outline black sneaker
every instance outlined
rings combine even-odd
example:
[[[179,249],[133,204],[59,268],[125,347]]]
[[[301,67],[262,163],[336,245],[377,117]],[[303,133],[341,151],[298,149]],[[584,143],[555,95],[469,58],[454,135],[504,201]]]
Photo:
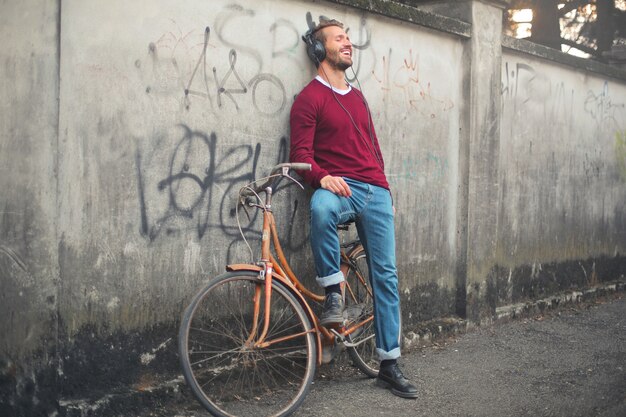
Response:
[[[343,316],[344,304],[341,294],[335,292],[331,292],[326,295],[322,313],[320,317],[320,324],[323,326],[329,326],[338,325],[342,324],[344,320]]]
[[[390,389],[393,394],[405,398],[416,399],[418,396],[416,387],[411,384],[409,380],[405,378],[397,364],[386,367],[381,367],[377,379],[377,385],[381,386],[381,387]]]

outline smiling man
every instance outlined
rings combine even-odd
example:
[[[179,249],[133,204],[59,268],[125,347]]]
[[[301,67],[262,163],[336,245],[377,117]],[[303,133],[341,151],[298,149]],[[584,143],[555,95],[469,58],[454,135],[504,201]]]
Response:
[[[374,320],[377,352],[381,361],[378,383],[396,395],[406,398],[417,398],[417,390],[403,375],[396,362],[400,354],[401,322],[395,254],[394,214],[389,186],[384,171],[384,163],[368,106],[363,94],[346,81],[345,71],[352,66],[353,46],[341,22],[323,19],[303,36],[308,55],[317,67],[317,75],[298,95],[292,107],[290,116],[291,138],[290,161],[310,163],[313,170],[301,173],[307,183],[316,189],[311,200],[311,245],[314,257],[318,283],[325,288],[325,301],[321,321],[323,326],[337,326],[343,322],[344,301],[342,291],[343,274],[340,270],[340,247],[336,226],[353,220],[366,251],[374,299]]]

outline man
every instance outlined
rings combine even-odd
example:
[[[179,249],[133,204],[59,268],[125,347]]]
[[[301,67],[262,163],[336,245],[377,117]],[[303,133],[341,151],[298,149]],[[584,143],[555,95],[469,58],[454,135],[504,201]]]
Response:
[[[336,225],[353,220],[366,251],[374,295],[374,311],[377,352],[381,362],[377,384],[391,389],[393,394],[406,398],[417,398],[417,390],[403,375],[396,362],[400,354],[401,322],[395,257],[394,214],[389,186],[384,173],[384,164],[368,107],[362,93],[346,82],[345,72],[352,64],[352,45],[341,23],[335,20],[320,20],[319,24],[303,37],[307,45],[307,52],[317,67],[317,76],[303,89],[294,102],[290,115],[291,137],[290,161],[310,163],[313,170],[301,173],[305,180],[316,190],[311,200],[311,244],[314,257],[318,283],[325,288],[325,301],[321,321],[323,326],[335,326],[342,323],[344,302],[341,287],[344,277],[340,269],[340,246]]]

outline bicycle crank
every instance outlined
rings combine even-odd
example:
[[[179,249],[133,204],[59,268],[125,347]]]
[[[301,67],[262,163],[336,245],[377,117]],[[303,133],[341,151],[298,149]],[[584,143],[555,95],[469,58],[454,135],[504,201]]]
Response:
[[[334,334],[337,339],[339,340],[339,344],[343,345],[342,346],[350,348],[358,346],[366,342],[376,336],[375,335],[375,334],[369,336],[358,342],[354,343],[346,341],[346,337],[339,333],[334,329],[330,329],[330,332]]]

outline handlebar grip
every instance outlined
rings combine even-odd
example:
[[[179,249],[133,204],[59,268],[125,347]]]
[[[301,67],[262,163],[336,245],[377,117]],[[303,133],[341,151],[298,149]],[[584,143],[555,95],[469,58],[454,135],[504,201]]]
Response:
[[[306,171],[310,171],[312,168],[311,164],[307,163],[292,163],[291,166],[292,169],[297,170]]]

